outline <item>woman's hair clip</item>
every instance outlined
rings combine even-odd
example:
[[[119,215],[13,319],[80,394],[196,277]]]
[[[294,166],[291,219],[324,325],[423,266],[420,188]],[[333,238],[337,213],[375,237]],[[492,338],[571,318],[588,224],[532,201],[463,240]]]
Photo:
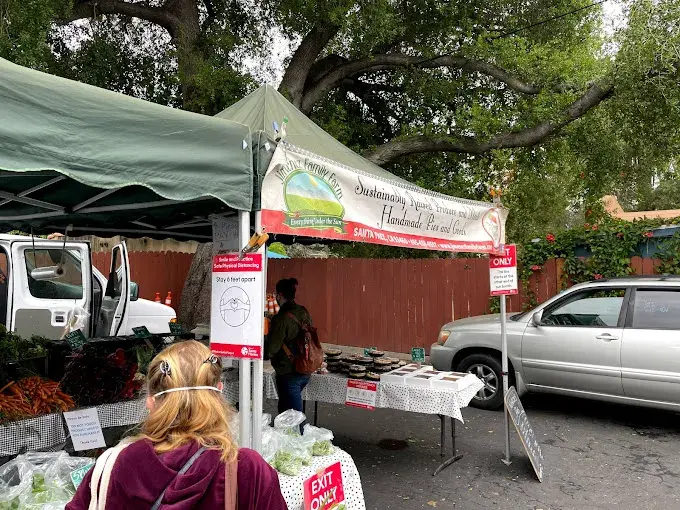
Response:
[[[159,365],[159,369],[162,375],[166,376],[170,376],[171,372],[171,369],[168,361],[166,360],[162,360]]]
[[[217,357],[213,354],[212,354],[203,362],[206,363],[216,364],[219,362],[219,358]]]

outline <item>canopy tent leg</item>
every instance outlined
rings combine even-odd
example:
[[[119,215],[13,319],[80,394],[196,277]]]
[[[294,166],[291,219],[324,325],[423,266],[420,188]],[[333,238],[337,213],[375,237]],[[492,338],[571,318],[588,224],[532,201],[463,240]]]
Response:
[[[252,448],[262,454],[262,430],[263,400],[263,359],[253,360],[253,407],[252,440]],[[266,296],[267,274],[267,267],[268,263],[266,253],[266,245],[264,249],[263,260],[264,267],[263,276],[263,296]],[[255,211],[255,228],[256,232],[261,232],[261,211]]]
[[[251,447],[251,378],[251,360],[240,360],[239,365],[239,416],[240,446],[247,448]],[[239,211],[239,246],[246,246],[250,238],[250,213],[247,211]]]

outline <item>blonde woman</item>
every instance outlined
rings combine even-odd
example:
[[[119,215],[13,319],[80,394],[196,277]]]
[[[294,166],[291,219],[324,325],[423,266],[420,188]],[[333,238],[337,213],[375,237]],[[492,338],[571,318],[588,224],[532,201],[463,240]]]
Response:
[[[232,440],[229,427],[231,409],[221,394],[221,363],[205,346],[195,341],[187,341],[170,346],[153,359],[149,367],[147,407],[149,412],[138,436],[106,451],[84,479],[72,501],[66,506],[66,510],[159,509],[186,510],[192,509],[288,510],[280,489],[277,473],[254,451],[237,447]]]

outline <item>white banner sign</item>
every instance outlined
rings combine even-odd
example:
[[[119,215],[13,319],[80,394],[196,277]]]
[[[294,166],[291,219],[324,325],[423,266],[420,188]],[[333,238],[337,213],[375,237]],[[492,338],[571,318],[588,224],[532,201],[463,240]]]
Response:
[[[433,250],[467,252],[500,253],[500,247],[504,244],[507,210],[490,204],[447,197],[414,186],[388,181],[340,166],[310,153],[305,153],[288,145],[278,144],[262,185],[262,223],[267,232]]]
[[[262,253],[249,254],[240,259],[238,253],[219,255],[213,257],[211,313],[211,351],[217,355],[229,358],[262,359],[262,352],[265,297],[263,291],[264,262]]]

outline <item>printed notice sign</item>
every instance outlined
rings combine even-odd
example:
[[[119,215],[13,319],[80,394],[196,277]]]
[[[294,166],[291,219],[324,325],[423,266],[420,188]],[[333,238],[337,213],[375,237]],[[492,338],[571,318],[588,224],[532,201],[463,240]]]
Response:
[[[374,410],[376,405],[377,397],[378,383],[353,379],[347,379],[346,405],[348,406],[357,407],[369,410]]]
[[[329,510],[339,508],[344,500],[344,493],[341,468],[341,462],[336,462],[330,466],[319,471],[303,482],[304,500],[304,510]]]
[[[492,296],[507,295],[511,295],[518,294],[518,285],[517,266],[516,245],[505,245],[504,250],[505,254],[501,256],[494,255],[490,256],[490,292]]]
[[[262,359],[262,350],[264,319],[264,304],[265,300],[263,283],[264,267],[263,253],[253,253],[240,258],[238,254],[216,255],[213,259],[211,313],[211,350],[217,355],[231,358]]]
[[[106,443],[103,434],[96,408],[90,408],[63,413],[72,440],[74,451],[80,451],[106,447]]]

